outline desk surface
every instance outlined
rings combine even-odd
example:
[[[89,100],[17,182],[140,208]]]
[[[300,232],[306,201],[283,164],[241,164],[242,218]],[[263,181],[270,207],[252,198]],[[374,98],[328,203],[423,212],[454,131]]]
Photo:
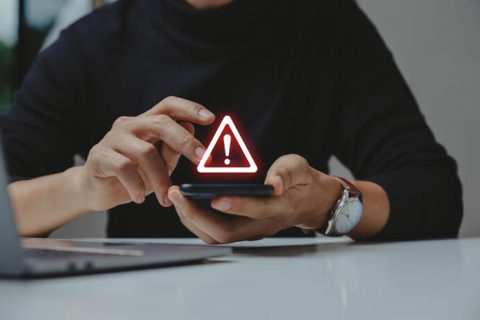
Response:
[[[379,244],[329,243],[283,247],[237,249],[234,255],[199,264],[128,272],[28,281],[0,280],[0,319],[230,319],[410,319],[480,319],[480,239],[463,239]]]

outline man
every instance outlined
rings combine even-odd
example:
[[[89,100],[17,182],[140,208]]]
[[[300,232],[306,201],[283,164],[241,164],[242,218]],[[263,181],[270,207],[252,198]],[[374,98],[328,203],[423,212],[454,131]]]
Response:
[[[299,235],[302,229],[323,231],[333,222],[330,212],[338,209],[337,201],[347,188],[328,173],[327,161],[333,154],[349,167],[357,179],[353,184],[362,194],[363,210],[360,222],[344,232],[355,239],[406,239],[457,236],[462,214],[461,188],[454,161],[435,140],[387,49],[373,26],[352,0],[319,1],[257,0],[137,0],[104,7],[69,27],[55,44],[40,55],[17,95],[14,107],[1,121],[6,154],[12,181],[10,187],[21,235],[42,235],[89,211],[110,209],[108,235],[114,237],[156,237],[196,235],[209,244],[260,238],[276,234]],[[267,198],[217,197],[207,209],[182,196],[176,184],[192,180],[192,169],[206,151],[201,142],[216,116],[234,112],[263,165],[260,171],[267,183],[274,186],[274,196]],[[87,159],[84,165],[71,168],[72,158],[77,152]]]

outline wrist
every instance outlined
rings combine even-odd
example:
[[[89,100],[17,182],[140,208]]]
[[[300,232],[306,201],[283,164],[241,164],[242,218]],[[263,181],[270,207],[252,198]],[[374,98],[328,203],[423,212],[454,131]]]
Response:
[[[322,224],[315,227],[314,230],[323,230],[326,226],[328,222],[329,216],[332,210],[336,205],[339,199],[341,198],[343,191],[342,185],[339,182],[335,177],[328,175],[323,174],[322,180],[323,180],[321,192],[325,194],[319,211],[323,218]]]
[[[313,200],[314,205],[311,209],[311,216],[300,226],[304,231],[311,230],[317,230],[325,228],[328,221],[328,217],[330,212],[335,205],[342,194],[342,188],[340,183],[332,176],[327,175],[319,171],[315,170],[315,180],[316,188],[312,188],[313,192],[311,196]]]
[[[326,192],[327,196],[326,205],[326,215],[328,215],[333,208],[334,208],[338,201],[341,197],[343,193],[343,188],[340,182],[333,176],[328,175],[327,178],[328,182],[325,187]]]
[[[342,194],[330,211],[327,223],[325,227],[317,231],[327,236],[333,236],[333,237],[346,235],[352,231],[359,223],[363,214],[362,194],[358,187],[348,180],[337,176],[338,177],[333,177],[341,184]]]
[[[88,204],[89,202],[85,193],[86,188],[85,188],[82,177],[84,166],[76,166],[68,169],[62,173],[64,182],[65,189],[67,192],[71,208],[75,208],[78,216],[86,213],[92,211]]]

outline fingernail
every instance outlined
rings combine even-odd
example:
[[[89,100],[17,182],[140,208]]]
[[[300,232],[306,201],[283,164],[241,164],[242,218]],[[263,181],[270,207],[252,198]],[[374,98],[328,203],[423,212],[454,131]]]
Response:
[[[214,202],[213,207],[221,211],[229,210],[231,208],[232,204],[233,203],[229,200],[227,199],[223,199],[217,202]]]
[[[201,109],[199,112],[200,118],[203,118],[201,119],[207,120],[213,117],[214,115],[214,114],[206,109]]]
[[[197,147],[195,150],[195,154],[198,158],[200,161],[205,153],[205,149],[201,148],[202,147]]]
[[[168,198],[176,207],[180,206],[182,201],[180,196],[177,192],[173,192],[169,194],[168,193]]]

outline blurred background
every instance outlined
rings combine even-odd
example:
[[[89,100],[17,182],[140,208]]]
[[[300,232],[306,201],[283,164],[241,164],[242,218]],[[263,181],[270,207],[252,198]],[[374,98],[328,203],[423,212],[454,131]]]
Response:
[[[480,0],[358,0],[359,4],[373,21],[386,41],[417,99],[436,137],[457,160],[464,189],[465,213],[460,236],[480,236],[480,196],[475,193],[480,182],[480,144],[477,140],[480,135],[480,34]],[[0,112],[7,110],[12,103],[13,93],[20,85],[35,56],[58,37],[60,31],[78,18],[109,1],[95,0],[0,0]],[[106,213],[91,213],[69,224],[53,233],[51,237],[101,237],[105,235]],[[331,167],[333,173],[349,177],[349,172],[337,161],[332,158]]]

